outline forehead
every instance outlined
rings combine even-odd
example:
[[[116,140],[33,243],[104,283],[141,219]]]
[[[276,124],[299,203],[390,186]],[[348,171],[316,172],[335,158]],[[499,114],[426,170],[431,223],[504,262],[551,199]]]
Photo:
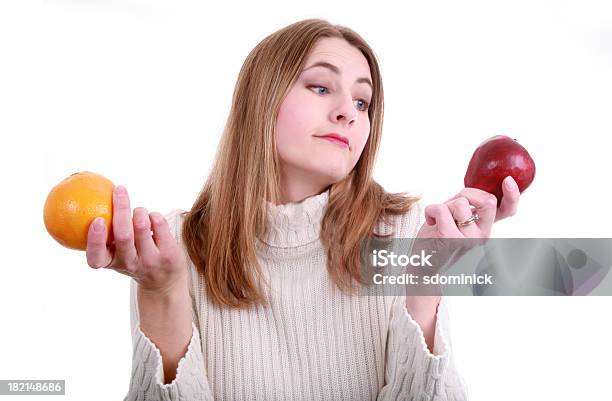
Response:
[[[345,40],[341,38],[321,38],[315,44],[308,56],[305,67],[307,67],[315,62],[326,61],[337,66],[343,72],[366,77],[370,77],[370,69],[367,60],[359,49],[351,45]]]

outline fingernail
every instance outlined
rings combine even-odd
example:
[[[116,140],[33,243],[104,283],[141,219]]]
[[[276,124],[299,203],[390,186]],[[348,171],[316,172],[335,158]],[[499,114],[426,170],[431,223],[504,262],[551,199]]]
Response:
[[[98,218],[95,219],[93,225],[94,232],[96,232],[98,233],[103,231],[105,227],[104,221],[103,218],[98,217]]]
[[[510,176],[508,176],[505,180],[505,185],[507,189],[512,189],[514,185],[512,181],[513,181],[513,178]]]
[[[115,194],[119,195],[123,195],[127,194],[127,191],[125,187],[120,185],[119,185],[115,187]]]

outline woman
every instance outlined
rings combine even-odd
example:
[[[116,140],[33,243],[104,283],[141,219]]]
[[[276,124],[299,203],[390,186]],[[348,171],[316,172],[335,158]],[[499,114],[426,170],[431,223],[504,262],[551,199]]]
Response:
[[[131,276],[133,359],[131,383],[126,400],[244,400],[376,400],[398,399],[467,400],[465,388],[451,358],[445,298],[405,296],[357,296],[360,281],[359,242],[372,235],[396,238],[431,238],[488,237],[493,221],[515,213],[519,190],[512,181],[498,210],[494,195],[468,187],[445,203],[422,208],[418,197],[387,193],[371,177],[382,131],[383,86],[375,54],[361,37],[349,29],[313,19],[292,24],[263,39],[248,56],[238,78],[231,109],[212,172],[189,213],[177,210],[165,216],[136,207],[132,216],[127,190],[119,185],[114,192],[113,247],[106,248],[107,233],[94,222],[89,232],[87,256],[90,267],[106,267]],[[472,217],[471,205],[475,206],[479,220]]]

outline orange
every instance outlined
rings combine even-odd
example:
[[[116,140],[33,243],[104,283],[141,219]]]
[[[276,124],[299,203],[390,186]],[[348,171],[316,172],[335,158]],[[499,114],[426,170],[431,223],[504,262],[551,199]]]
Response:
[[[87,237],[90,224],[96,217],[102,217],[106,223],[107,243],[111,232],[112,216],[112,196],[114,185],[110,180],[96,173],[86,171],[74,173],[52,188],[46,200],[44,207],[44,223],[47,231],[55,240],[65,247],[78,250],[86,250]]]

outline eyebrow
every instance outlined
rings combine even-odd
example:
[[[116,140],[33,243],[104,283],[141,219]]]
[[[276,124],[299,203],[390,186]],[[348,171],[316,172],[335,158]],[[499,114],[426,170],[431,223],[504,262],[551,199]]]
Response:
[[[312,68],[317,67],[323,67],[328,69],[335,73],[335,74],[339,75],[341,74],[339,68],[332,64],[328,62],[323,61],[319,61],[306,68],[305,68],[301,71],[303,72]],[[364,83],[369,85],[373,91],[373,87],[372,83],[369,78],[363,77],[356,79],[356,83]]]

